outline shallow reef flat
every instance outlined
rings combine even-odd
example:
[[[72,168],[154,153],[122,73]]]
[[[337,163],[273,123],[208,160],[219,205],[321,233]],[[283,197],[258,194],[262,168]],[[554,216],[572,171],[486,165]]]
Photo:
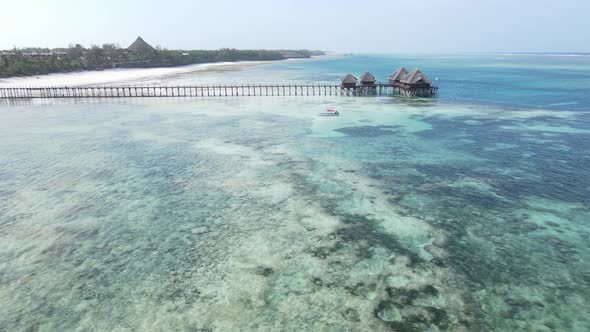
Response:
[[[587,330],[590,292],[589,258],[590,177],[587,115],[538,109],[528,113],[494,107],[388,99],[267,98],[189,100],[25,103],[0,106],[0,323],[0,330],[288,330],[369,330],[382,331]],[[341,118],[316,117],[317,109],[329,105],[342,111]]]

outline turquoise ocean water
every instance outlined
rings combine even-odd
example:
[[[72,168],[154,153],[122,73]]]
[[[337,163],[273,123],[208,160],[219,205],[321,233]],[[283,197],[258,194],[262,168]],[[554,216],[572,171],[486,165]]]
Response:
[[[434,101],[386,97],[244,97],[196,99],[156,99],[0,101],[0,331],[334,330],[417,331],[590,331],[590,56],[516,55],[373,56],[352,55],[185,74],[141,81],[146,84],[257,82],[335,82],[346,73],[361,74],[368,69],[382,81],[399,66],[419,67],[432,78],[439,77],[440,97]],[[342,112],[338,118],[316,116],[329,106]]]

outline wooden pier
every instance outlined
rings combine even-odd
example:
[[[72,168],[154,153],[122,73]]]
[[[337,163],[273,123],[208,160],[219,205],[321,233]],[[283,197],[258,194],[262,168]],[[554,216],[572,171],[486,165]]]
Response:
[[[426,88],[409,89],[389,84],[377,84],[370,86],[345,87],[341,85],[327,84],[247,84],[243,85],[195,85],[173,86],[66,86],[40,87],[0,87],[0,99],[58,98],[140,98],[153,97],[157,98],[166,97],[216,97],[249,96],[393,96],[397,95],[408,96],[429,96],[433,97],[437,96],[438,87],[434,86]]]

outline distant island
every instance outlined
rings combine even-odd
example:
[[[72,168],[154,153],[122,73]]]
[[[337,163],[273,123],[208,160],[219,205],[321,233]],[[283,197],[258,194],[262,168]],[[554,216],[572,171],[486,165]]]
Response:
[[[240,50],[227,48],[216,50],[169,50],[152,47],[139,36],[128,48],[121,48],[114,44],[95,45],[90,48],[86,48],[79,44],[73,45],[67,48],[48,49],[40,48],[28,48],[0,51],[0,78],[37,75],[88,70],[100,70],[116,68],[142,68],[169,67],[203,63],[246,61],[273,61],[294,58],[309,58],[315,55],[323,55],[323,51],[297,50]]]

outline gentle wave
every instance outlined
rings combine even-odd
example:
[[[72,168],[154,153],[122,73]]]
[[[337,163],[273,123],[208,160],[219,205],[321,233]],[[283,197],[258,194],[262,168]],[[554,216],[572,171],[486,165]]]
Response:
[[[557,57],[590,57],[590,53],[536,53],[503,53],[499,55],[510,56],[538,56]]]
[[[576,105],[580,103],[578,102],[564,102],[560,103],[556,103],[550,104],[547,106],[559,106]]]

